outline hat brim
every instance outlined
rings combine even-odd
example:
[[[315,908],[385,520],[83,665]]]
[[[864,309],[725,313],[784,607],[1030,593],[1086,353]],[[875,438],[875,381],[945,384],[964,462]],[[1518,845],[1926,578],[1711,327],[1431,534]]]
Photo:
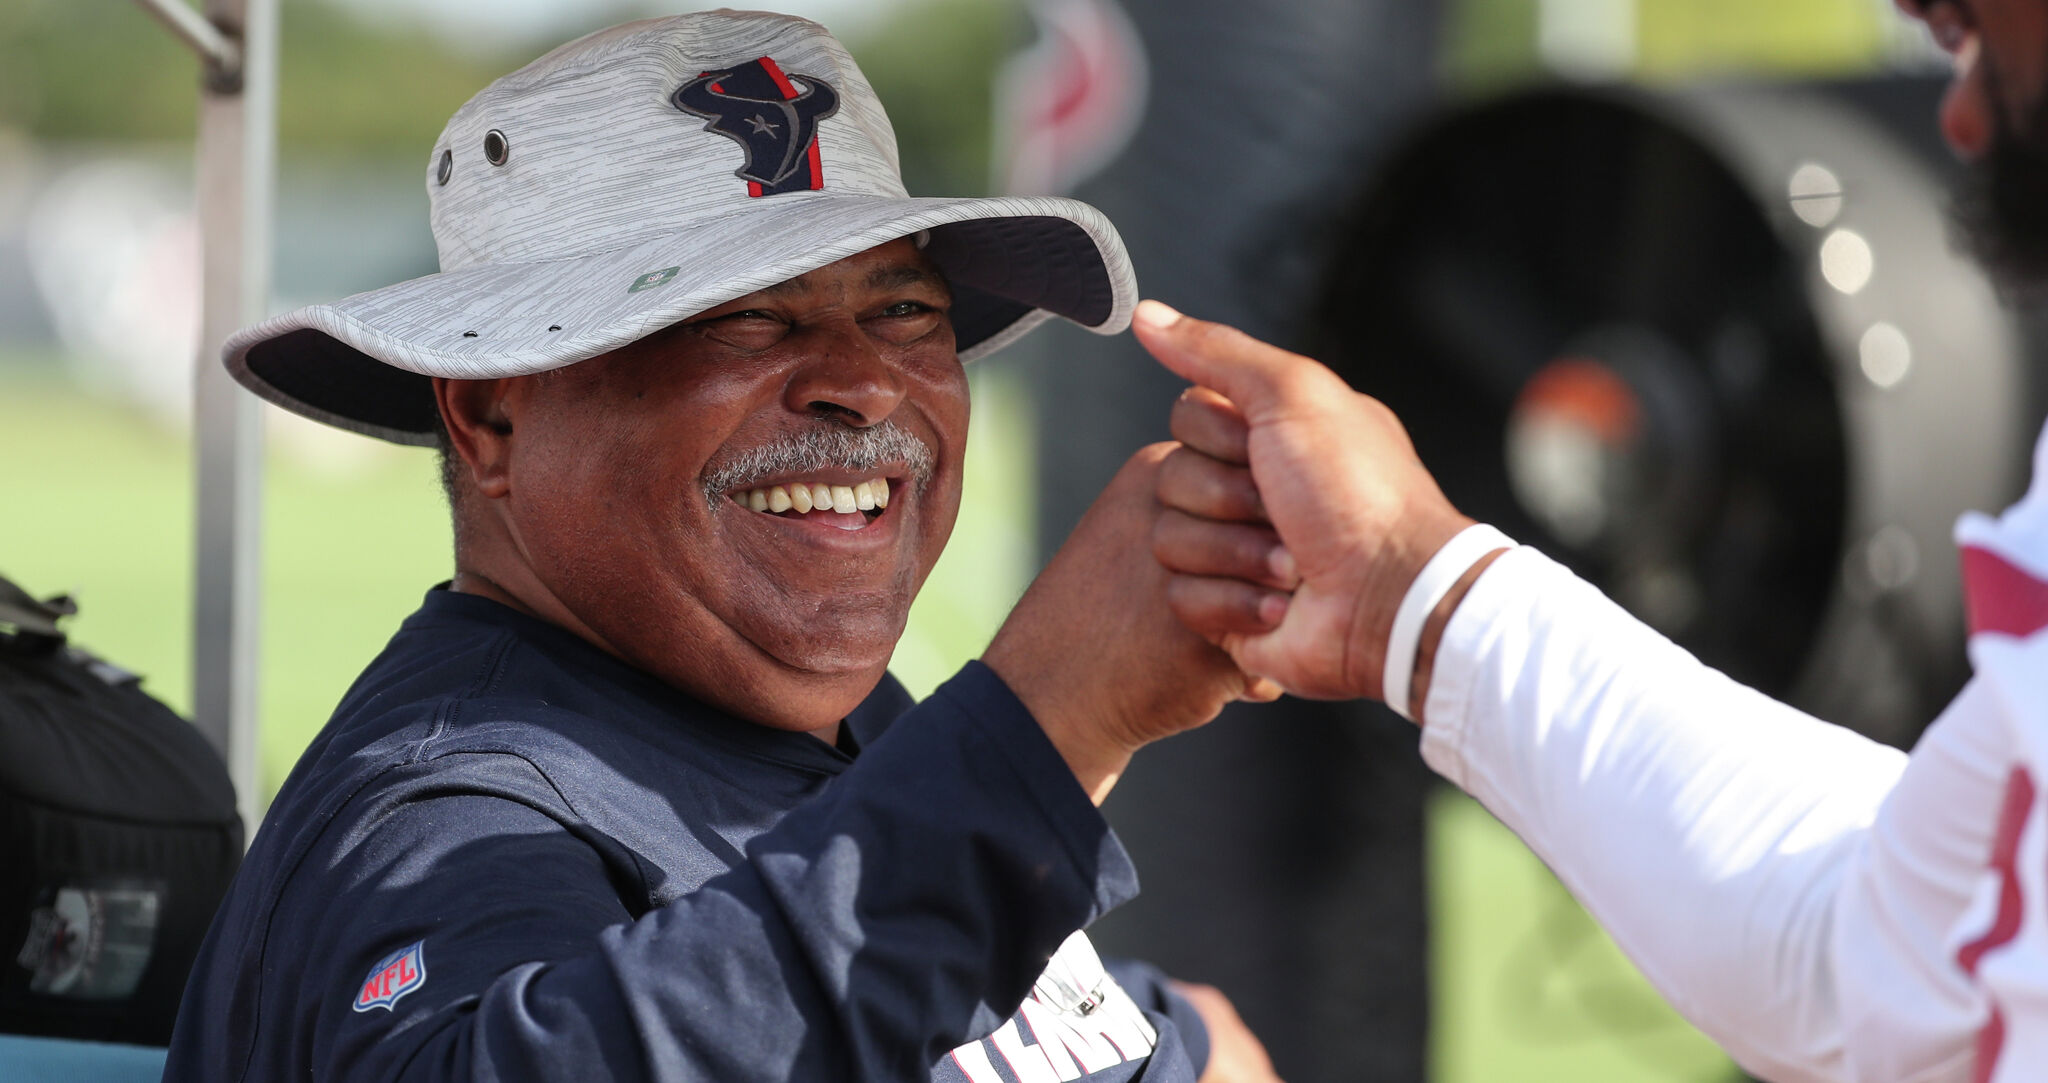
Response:
[[[323,423],[402,444],[431,445],[439,423],[429,378],[487,379],[549,371],[609,352],[703,311],[897,238],[930,229],[926,251],[948,279],[954,293],[953,324],[960,357],[968,361],[1003,347],[1054,314],[1105,335],[1127,328],[1138,294],[1128,255],[1109,220],[1085,203],[1053,197],[914,199],[817,192],[774,196],[772,205],[694,223],[688,231],[656,235],[618,249],[552,261],[482,265],[433,274],[330,303],[301,308],[236,333],[224,344],[223,357],[233,377],[265,400]]]

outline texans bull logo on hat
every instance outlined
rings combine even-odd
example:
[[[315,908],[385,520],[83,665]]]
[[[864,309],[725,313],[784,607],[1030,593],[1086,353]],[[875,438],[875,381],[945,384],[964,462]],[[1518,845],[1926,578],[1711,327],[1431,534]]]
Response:
[[[223,357],[234,378],[276,405],[335,426],[405,444],[433,444],[441,428],[429,378],[492,379],[554,370],[614,350],[708,309],[898,238],[927,235],[924,251],[949,282],[956,347],[965,362],[994,351],[1055,315],[1105,335],[1125,329],[1138,294],[1126,251],[1106,217],[1085,203],[1054,197],[912,198],[904,191],[893,130],[871,86],[839,42],[814,22],[783,15],[728,11],[688,14],[613,27],[570,43],[491,84],[458,110],[423,162],[440,273],[285,314],[229,337]]]
[[[824,81],[803,75],[786,75],[771,57],[761,57],[747,64],[702,75],[679,88],[672,99],[679,108],[710,119],[707,129],[730,137],[746,149],[746,161],[735,174],[748,181],[749,196],[755,197],[823,188],[822,166],[816,135],[816,123],[838,111],[838,95]]]

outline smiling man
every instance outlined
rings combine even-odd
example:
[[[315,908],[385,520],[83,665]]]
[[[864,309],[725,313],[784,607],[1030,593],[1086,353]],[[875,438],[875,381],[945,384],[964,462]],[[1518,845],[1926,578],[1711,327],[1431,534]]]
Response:
[[[917,706],[885,672],[914,596],[938,558],[958,511],[970,400],[963,365],[1056,314],[1107,334],[1125,326],[1136,291],[1117,236],[1093,209],[1062,199],[907,199],[886,120],[851,58],[818,26],[786,17],[725,12],[633,23],[574,42],[493,84],[455,114],[426,166],[442,273],[281,317],[232,338],[226,361],[243,384],[279,405],[366,435],[441,447],[458,565],[364,673],[283,786],[194,970],[170,1056],[170,1079],[1150,1080],[1271,1080],[1262,1050],[1215,991],[1173,986],[1142,964],[1103,964],[1079,929],[1135,891],[1132,869],[1095,808],[1140,745],[1207,720],[1229,699],[1268,693],[1172,618],[1148,547],[1159,446],[1127,465],[977,662]]]
[[[945,278],[911,240],[901,238],[694,316],[596,360],[535,377],[435,382],[454,457],[470,471],[453,486],[463,544],[454,586],[566,628],[637,668],[736,716],[833,740],[835,726],[881,681],[914,595],[940,553],[956,512],[970,403],[948,318],[952,299]],[[592,526],[616,544],[593,550]]]

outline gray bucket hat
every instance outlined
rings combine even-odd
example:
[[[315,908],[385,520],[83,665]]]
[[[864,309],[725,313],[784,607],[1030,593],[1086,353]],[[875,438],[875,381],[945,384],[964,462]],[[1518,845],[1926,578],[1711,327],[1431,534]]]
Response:
[[[909,198],[901,181],[893,131],[875,94],[846,51],[822,26],[786,15],[720,11],[649,20],[607,29],[569,43],[487,87],[454,114],[432,152],[425,177],[441,272],[273,318],[229,337],[223,357],[233,377],[267,401],[330,425],[404,444],[430,444],[439,425],[428,377],[492,378],[551,370],[606,353],[697,313],[897,238],[928,232],[924,248],[953,286],[955,339],[966,361],[994,351],[1055,314],[1105,335],[1123,331],[1138,297],[1123,243],[1102,213],[1081,202],[1053,197]]]

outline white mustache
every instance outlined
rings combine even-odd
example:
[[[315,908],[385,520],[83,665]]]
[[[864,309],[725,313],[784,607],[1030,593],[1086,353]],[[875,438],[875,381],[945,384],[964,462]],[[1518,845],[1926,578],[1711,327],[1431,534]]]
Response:
[[[834,423],[804,430],[789,437],[740,452],[732,460],[704,474],[701,484],[708,501],[714,502],[724,493],[757,486],[752,484],[771,477],[813,473],[830,468],[841,468],[857,474],[873,474],[882,463],[906,463],[912,484],[921,489],[934,471],[935,455],[921,439],[887,419],[874,427],[854,428]]]

